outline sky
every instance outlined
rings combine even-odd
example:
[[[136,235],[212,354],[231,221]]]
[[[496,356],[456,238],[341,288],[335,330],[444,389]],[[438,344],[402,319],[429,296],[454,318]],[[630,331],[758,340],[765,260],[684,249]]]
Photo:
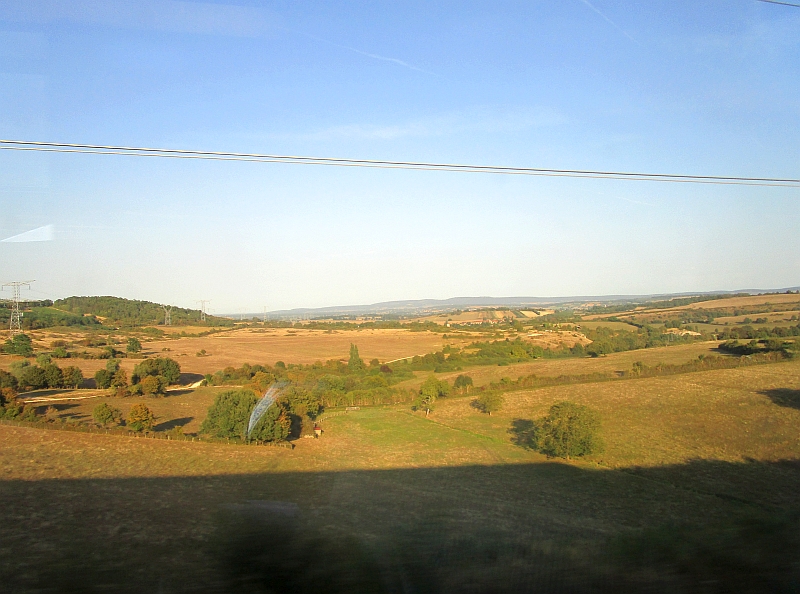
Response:
[[[800,9],[751,0],[706,1],[546,0],[519,2],[208,2],[140,0],[4,0],[0,5],[0,139],[511,166],[764,177],[800,178]],[[637,294],[789,287],[800,284],[800,189],[600,180],[0,151],[0,236],[4,238],[52,224],[28,242],[0,242],[0,282],[36,279],[26,297],[54,299],[71,295],[111,295],[197,308],[198,299],[210,300],[208,310],[220,314],[430,298]]]

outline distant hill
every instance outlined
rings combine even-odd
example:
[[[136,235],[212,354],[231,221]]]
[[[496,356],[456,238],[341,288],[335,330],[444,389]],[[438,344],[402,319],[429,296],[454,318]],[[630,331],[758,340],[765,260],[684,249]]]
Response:
[[[54,301],[53,308],[78,315],[91,315],[101,319],[106,324],[121,326],[141,326],[163,324],[165,313],[161,305],[153,302],[128,299],[110,296],[75,296]],[[201,310],[172,307],[171,312],[171,325],[187,325],[200,323]],[[207,314],[205,324],[211,326],[233,326],[233,320],[212,316]]]
[[[555,307],[560,309],[573,308],[584,308],[588,305],[634,304],[699,296],[751,294],[797,290],[798,286],[793,288],[765,290],[750,289],[731,291],[692,292],[669,294],[546,297],[458,297],[446,299],[400,300],[364,305],[335,306],[318,308],[300,308],[268,312],[270,317],[283,319],[305,317],[313,318],[359,316],[415,316],[448,312],[458,309],[482,307],[535,308]],[[246,314],[247,317],[259,317],[263,314]]]

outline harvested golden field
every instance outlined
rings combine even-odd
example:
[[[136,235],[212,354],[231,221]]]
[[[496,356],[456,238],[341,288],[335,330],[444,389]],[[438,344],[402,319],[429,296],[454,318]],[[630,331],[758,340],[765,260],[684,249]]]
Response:
[[[361,330],[244,329],[198,338],[184,338],[146,343],[148,350],[159,352],[166,348],[171,350],[164,353],[180,362],[182,371],[205,374],[230,366],[239,367],[245,362],[273,364],[277,361],[308,364],[331,359],[348,359],[350,344],[357,344],[361,358],[367,361],[376,358],[383,362],[416,355],[422,355],[442,349],[447,343],[461,345],[469,341],[465,338],[443,339],[442,334],[427,332],[414,332],[398,329],[376,330]],[[208,355],[200,357],[195,355],[203,349]]]
[[[182,372],[196,374],[212,373],[228,366],[238,367],[245,363],[273,364],[277,361],[306,364],[333,359],[347,360],[351,343],[358,345],[360,356],[366,361],[376,358],[383,362],[416,355],[422,355],[440,350],[447,344],[463,346],[477,339],[474,334],[462,334],[444,339],[440,333],[416,332],[400,329],[330,330],[284,329],[238,329],[197,338],[187,337],[143,342],[144,354],[173,357],[181,366]],[[95,372],[105,366],[106,360],[70,358],[59,361],[61,366],[74,365],[80,368],[86,377],[92,377]],[[8,355],[0,355],[0,369],[7,369],[12,361],[21,358]],[[130,373],[140,359],[121,359],[121,366]],[[48,333],[39,339],[43,344],[52,337]],[[206,356],[196,356],[202,350],[206,351]]]

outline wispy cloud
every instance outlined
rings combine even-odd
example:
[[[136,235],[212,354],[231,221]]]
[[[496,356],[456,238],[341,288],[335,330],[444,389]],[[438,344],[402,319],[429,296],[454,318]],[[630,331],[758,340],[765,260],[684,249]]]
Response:
[[[363,51],[355,48],[328,40],[309,33],[297,31],[291,31],[293,32],[326,44],[353,52],[372,59],[394,63],[400,66],[419,72],[430,74],[434,74],[431,72],[399,59]]]
[[[587,0],[579,0],[582,2],[592,10],[600,16],[607,22],[615,28],[626,37],[634,43],[639,44],[639,42],[631,36],[613,21],[597,8]]]

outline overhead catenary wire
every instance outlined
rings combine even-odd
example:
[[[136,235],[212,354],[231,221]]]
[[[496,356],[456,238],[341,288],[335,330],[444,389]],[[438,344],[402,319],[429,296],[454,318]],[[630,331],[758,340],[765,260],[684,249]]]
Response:
[[[683,183],[780,187],[800,187],[800,178],[783,178],[649,173],[637,172],[543,168],[404,161],[381,160],[231,152],[83,144],[0,139],[0,150],[93,154],[164,158],[275,163],[414,170],[537,176]]]
[[[800,4],[793,3],[780,1],[778,0],[757,0],[764,3],[776,4],[779,5],[795,7],[800,8]]]

